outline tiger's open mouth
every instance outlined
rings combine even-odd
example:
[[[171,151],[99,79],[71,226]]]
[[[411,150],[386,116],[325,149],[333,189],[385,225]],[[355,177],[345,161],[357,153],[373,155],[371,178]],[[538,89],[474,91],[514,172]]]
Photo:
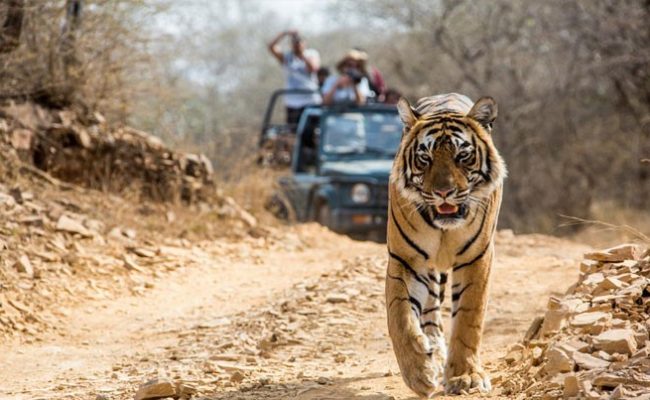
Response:
[[[467,208],[464,203],[459,206],[447,203],[443,203],[443,204],[435,206],[436,214],[436,218],[452,219],[457,218],[464,218],[467,213]]]

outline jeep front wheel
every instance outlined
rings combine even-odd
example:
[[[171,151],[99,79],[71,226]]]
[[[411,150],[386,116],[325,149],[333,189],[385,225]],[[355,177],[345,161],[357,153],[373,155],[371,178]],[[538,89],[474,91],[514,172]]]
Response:
[[[327,203],[323,203],[318,206],[317,213],[317,221],[322,225],[329,228],[330,226],[330,222],[331,214],[330,209]]]

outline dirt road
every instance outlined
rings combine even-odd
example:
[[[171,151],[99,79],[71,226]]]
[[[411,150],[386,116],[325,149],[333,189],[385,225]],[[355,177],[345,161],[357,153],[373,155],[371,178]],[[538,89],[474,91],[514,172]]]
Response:
[[[195,397],[209,399],[297,398],[302,399],[409,399],[414,397],[403,384],[387,338],[383,300],[385,245],[355,241],[330,233],[315,225],[305,225],[273,242],[262,238],[239,241],[204,242],[184,251],[195,260],[196,267],[177,270],[168,274],[156,274],[143,294],[62,306],[67,316],[57,335],[45,334],[28,344],[19,339],[0,345],[0,399],[131,399],[141,383],[156,378],[186,383],[199,390]],[[587,247],[570,242],[539,235],[516,236],[501,231],[497,243],[497,259],[493,275],[483,354],[488,369],[498,376],[498,363],[508,346],[520,339],[534,317],[541,313],[549,295],[564,292],[577,276],[577,260]]]

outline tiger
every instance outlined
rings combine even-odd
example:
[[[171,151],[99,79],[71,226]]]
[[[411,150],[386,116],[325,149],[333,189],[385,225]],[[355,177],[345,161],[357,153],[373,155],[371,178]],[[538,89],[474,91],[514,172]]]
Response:
[[[482,97],[474,103],[464,95],[453,93],[421,98],[413,108],[403,97],[396,106],[404,127],[401,142],[389,177],[389,201],[387,223],[388,262],[385,287],[388,330],[402,377],[407,386],[421,397],[430,398],[441,384],[446,394],[459,394],[474,388],[487,394],[491,389],[490,377],[482,367],[479,352],[488,297],[488,282],[494,255],[494,235],[501,203],[503,183],[507,174],[506,165],[492,141],[492,128],[498,112],[497,104],[492,97]],[[451,272],[451,335],[448,348],[444,335],[441,311],[447,279]]]

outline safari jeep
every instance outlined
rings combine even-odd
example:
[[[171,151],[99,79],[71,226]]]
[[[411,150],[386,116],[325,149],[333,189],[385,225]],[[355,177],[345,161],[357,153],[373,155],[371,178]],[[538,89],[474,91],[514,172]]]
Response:
[[[387,189],[392,162],[401,140],[402,126],[395,106],[374,104],[361,106],[310,107],[304,111],[298,124],[291,162],[291,175],[280,179],[279,183],[288,211],[298,221],[317,221],[335,231],[361,237],[382,240],[385,234],[388,196]]]

